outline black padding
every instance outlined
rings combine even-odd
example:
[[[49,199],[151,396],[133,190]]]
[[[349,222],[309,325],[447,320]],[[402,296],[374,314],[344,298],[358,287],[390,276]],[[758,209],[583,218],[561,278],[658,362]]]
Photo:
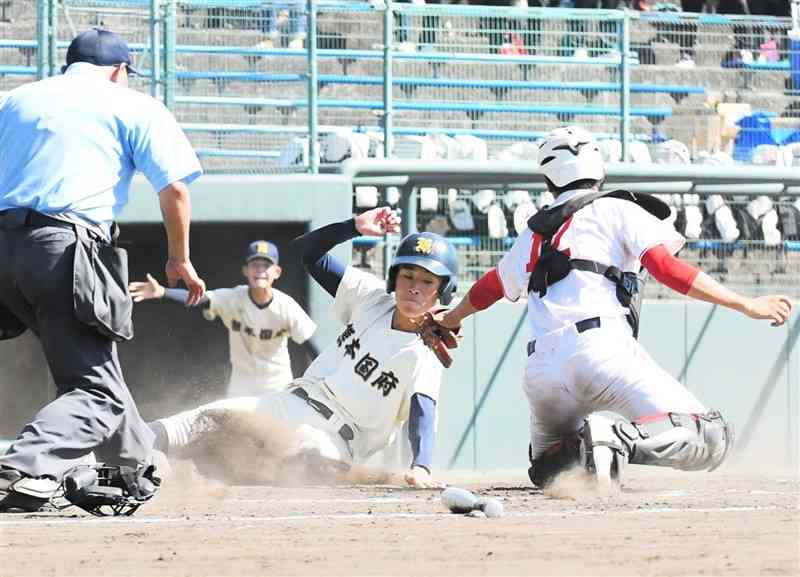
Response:
[[[533,484],[540,488],[544,488],[552,482],[557,475],[578,465],[580,460],[580,442],[578,436],[564,437],[539,457],[532,460],[529,447],[529,457],[531,465],[527,472]]]

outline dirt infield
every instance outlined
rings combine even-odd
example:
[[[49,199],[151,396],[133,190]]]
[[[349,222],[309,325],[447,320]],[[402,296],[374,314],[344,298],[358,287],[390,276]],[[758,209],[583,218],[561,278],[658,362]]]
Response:
[[[355,575],[800,575],[800,480],[792,473],[730,468],[709,474],[629,467],[620,495],[598,498],[573,480],[562,482],[556,496],[533,490],[519,473],[481,475],[452,473],[444,476],[449,483],[503,499],[506,515],[499,519],[474,518],[448,513],[440,502],[439,491],[415,491],[386,486],[282,488],[245,486],[228,488],[200,478],[183,464],[175,468],[157,499],[131,518],[97,519],[71,509],[60,513],[0,515],[0,575],[152,576]]]

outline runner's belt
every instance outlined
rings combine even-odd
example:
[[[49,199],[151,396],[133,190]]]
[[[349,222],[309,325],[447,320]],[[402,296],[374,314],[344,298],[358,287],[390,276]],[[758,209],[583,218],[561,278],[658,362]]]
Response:
[[[294,395],[302,399],[326,420],[330,420],[333,415],[333,411],[325,404],[315,399],[311,398],[306,390],[301,387],[297,387],[289,391]],[[341,426],[338,432],[342,439],[348,442],[352,441],[355,436],[352,428],[349,425],[345,424]]]

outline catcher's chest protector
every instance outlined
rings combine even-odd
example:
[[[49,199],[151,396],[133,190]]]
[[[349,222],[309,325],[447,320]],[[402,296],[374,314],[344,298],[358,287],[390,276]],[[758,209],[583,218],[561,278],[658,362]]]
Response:
[[[615,266],[584,259],[571,259],[566,253],[556,250],[552,245],[553,236],[574,213],[602,197],[616,198],[633,202],[663,221],[670,215],[669,207],[660,200],[650,195],[636,194],[623,190],[615,191],[600,191],[578,196],[554,207],[549,207],[538,212],[528,220],[528,227],[541,238],[539,257],[529,280],[528,292],[537,292],[540,298],[546,295],[547,287],[563,279],[573,270],[587,271],[604,276],[616,285],[616,292],[619,302],[629,309],[628,321],[632,328],[634,338],[638,338],[639,319],[641,304],[641,295],[647,276],[646,272],[624,272]]]

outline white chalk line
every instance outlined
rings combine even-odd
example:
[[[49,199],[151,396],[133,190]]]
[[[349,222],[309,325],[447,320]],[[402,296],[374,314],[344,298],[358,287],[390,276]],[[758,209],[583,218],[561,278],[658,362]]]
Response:
[[[375,498],[349,499],[339,499],[335,498],[325,499],[302,498],[286,499],[254,499],[232,498],[225,498],[224,502],[249,503],[280,504],[313,504],[328,503],[332,504],[353,503],[378,504],[388,504],[403,503],[420,502],[420,500],[412,499],[373,497]]]
[[[730,489],[723,491],[726,494],[757,495],[766,495],[789,496],[793,497],[797,495],[797,492],[791,491],[756,490],[752,489]],[[664,491],[653,494],[653,497],[669,498],[670,497],[684,497],[692,495],[698,495],[702,493],[702,491],[697,491],[681,489],[673,490]]]
[[[102,518],[86,517],[63,518],[31,517],[30,514],[21,519],[0,519],[0,526],[30,526],[35,523],[42,525],[69,525],[83,523],[105,523],[143,525],[154,524],[187,525],[243,523],[249,525],[277,522],[328,520],[393,519],[415,518],[413,519],[436,518],[458,519],[465,516],[445,512],[425,513],[401,513],[353,513],[309,514],[278,516],[229,516],[219,513],[194,517],[167,518],[161,517],[106,517]],[[618,515],[643,515],[647,514],[760,512],[786,509],[775,506],[742,506],[736,507],[702,508],[688,508],[684,509],[668,507],[648,508],[615,511],[611,510],[547,511],[539,512],[508,512],[503,517],[510,518],[577,517]]]

